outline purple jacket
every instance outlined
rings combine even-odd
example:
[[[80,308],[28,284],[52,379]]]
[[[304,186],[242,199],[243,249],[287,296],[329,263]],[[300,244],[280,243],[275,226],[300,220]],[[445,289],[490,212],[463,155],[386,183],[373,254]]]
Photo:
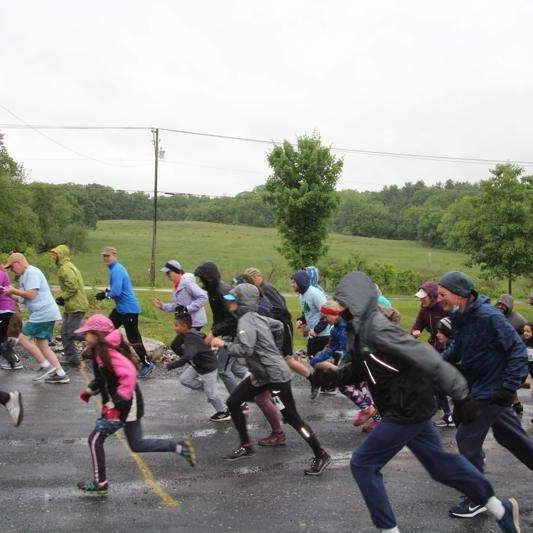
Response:
[[[174,302],[162,304],[162,310],[166,312],[174,312],[179,304],[186,307],[192,319],[192,327],[202,327],[206,325],[207,321],[206,310],[203,308],[208,301],[207,293],[197,285],[194,274],[186,273],[182,275],[179,285],[173,289]]]
[[[0,313],[5,312],[17,312],[18,308],[16,303],[11,297],[4,294],[4,288],[12,285],[9,276],[5,271],[0,269]]]

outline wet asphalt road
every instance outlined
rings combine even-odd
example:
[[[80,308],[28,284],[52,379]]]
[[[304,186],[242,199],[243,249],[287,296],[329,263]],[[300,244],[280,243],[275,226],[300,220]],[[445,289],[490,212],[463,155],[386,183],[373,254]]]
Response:
[[[90,478],[91,466],[86,441],[96,418],[96,404],[87,405],[78,399],[78,392],[84,385],[80,372],[72,371],[70,385],[49,385],[31,382],[31,370],[0,373],[0,390],[18,389],[24,394],[25,418],[22,427],[14,428],[6,414],[0,411],[0,499],[2,514],[0,531],[162,531],[305,532],[374,531],[363,501],[351,477],[348,464],[352,450],[365,439],[363,433],[346,422],[355,413],[343,396],[321,396],[312,403],[308,398],[309,390],[302,379],[294,378],[295,395],[300,412],[310,423],[335,460],[320,478],[308,478],[302,474],[311,456],[306,444],[288,427],[288,444],[282,448],[258,449],[255,457],[229,463],[220,458],[237,444],[237,435],[230,422],[214,423],[207,420],[212,411],[203,394],[187,390],[178,383],[176,371],[169,373],[159,370],[141,384],[146,404],[145,433],[149,435],[193,435],[199,455],[199,465],[192,470],[181,457],[171,454],[144,454],[142,458],[155,479],[168,495],[182,503],[171,508],[146,484],[138,466],[118,438],[109,438],[106,448],[110,490],[107,497],[89,497],[75,491],[76,481]],[[491,519],[483,516],[467,521],[449,518],[447,509],[460,498],[456,492],[432,481],[407,449],[397,456],[384,470],[386,484],[402,531],[459,532],[497,531]],[[531,472],[489,438],[486,444],[487,472],[499,495],[514,496],[519,500],[524,531],[533,531],[533,497]],[[249,420],[253,438],[267,434],[266,423],[256,406],[252,404]],[[526,407],[523,422],[529,432],[533,406],[530,391],[519,392]],[[443,439],[450,448],[454,448],[454,430],[442,430]]]

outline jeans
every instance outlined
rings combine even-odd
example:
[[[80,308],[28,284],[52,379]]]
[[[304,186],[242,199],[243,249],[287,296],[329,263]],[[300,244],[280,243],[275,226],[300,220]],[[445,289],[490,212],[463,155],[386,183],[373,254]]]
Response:
[[[64,349],[65,358],[70,363],[76,365],[80,364],[80,356],[75,344],[76,335],[74,333],[75,330],[80,327],[85,314],[84,312],[75,312],[71,313],[65,313],[63,317],[61,332],[61,337]]]
[[[506,448],[516,457],[530,469],[533,470],[533,439],[526,434],[517,415],[511,407],[504,407],[483,401],[480,415],[469,424],[461,423],[457,428],[456,439],[460,453],[470,461],[479,471],[483,472],[482,446],[490,427],[492,429],[495,440],[501,445]]]
[[[218,372],[217,370],[204,374],[199,374],[192,366],[188,366],[180,375],[179,378],[180,383],[186,387],[196,390],[203,390],[205,393],[209,402],[215,408],[216,412],[227,412],[227,407],[218,389]]]
[[[408,447],[422,464],[434,480],[456,489],[476,502],[486,503],[494,494],[493,488],[483,474],[461,455],[447,452],[443,446],[438,433],[431,420],[409,425],[398,424],[385,420],[372,431],[364,443],[353,453],[350,465],[353,476],[362,494],[374,524],[379,529],[391,529],[397,525],[384,485],[381,470],[404,446]]]
[[[239,433],[241,444],[249,444],[250,440],[246,424],[246,418],[241,408],[241,404],[247,401],[251,401],[257,396],[267,390],[276,391],[279,398],[283,404],[281,411],[284,421],[293,427],[307,443],[311,447],[316,457],[323,450],[316,436],[311,428],[302,419],[297,411],[292,393],[290,381],[282,383],[271,383],[260,386],[254,386],[251,382],[251,377],[247,376],[231,394],[227,402],[233,423]]]
[[[140,420],[123,423],[125,422],[114,420],[106,420],[100,417],[96,423],[95,428],[89,436],[88,441],[93,465],[94,477],[94,481],[98,484],[107,483],[104,444],[107,437],[113,434],[123,427],[130,449],[134,452],[174,452],[179,441],[175,439],[144,439],[141,422]]]
[[[218,373],[230,395],[234,391],[239,384],[249,373],[246,367],[239,362],[236,358],[230,356],[227,350],[220,347],[217,353],[218,363]]]
[[[124,326],[127,339],[139,357],[143,366],[149,363],[147,355],[138,326],[138,314],[131,313],[123,314],[125,313],[120,313],[114,308],[109,317],[117,330],[120,326]]]

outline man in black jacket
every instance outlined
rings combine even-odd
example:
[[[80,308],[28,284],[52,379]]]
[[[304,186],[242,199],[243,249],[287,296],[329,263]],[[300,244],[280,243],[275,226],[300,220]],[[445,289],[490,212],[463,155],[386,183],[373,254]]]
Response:
[[[319,371],[309,377],[312,385],[348,385],[365,381],[384,420],[354,453],[351,460],[351,470],[365,500],[375,526],[383,531],[398,532],[397,522],[388,499],[380,470],[405,446],[411,450],[435,480],[460,491],[476,501],[484,502],[485,506],[497,519],[502,531],[519,532],[518,504],[513,498],[503,502],[496,498],[492,487],[483,474],[461,455],[446,452],[431,419],[436,410],[433,394],[434,385],[453,398],[459,413],[469,392],[466,381],[454,367],[442,360],[438,353],[426,343],[419,342],[379,312],[377,305],[377,292],[371,280],[362,272],[352,272],[342,279],[336,291],[335,298],[345,309],[343,316],[348,324],[348,351],[351,355],[351,363],[334,370]]]
[[[206,338],[207,344],[215,337],[221,337],[228,341],[232,341],[236,334],[237,318],[228,311],[226,303],[223,297],[231,291],[231,286],[222,280],[217,266],[212,262],[207,261],[199,265],[193,273],[199,278],[208,294],[209,302],[212,313],[212,328]],[[226,349],[220,348],[217,353],[218,359],[218,373],[230,395],[240,382],[248,373],[246,367],[240,363],[236,358],[230,357]]]

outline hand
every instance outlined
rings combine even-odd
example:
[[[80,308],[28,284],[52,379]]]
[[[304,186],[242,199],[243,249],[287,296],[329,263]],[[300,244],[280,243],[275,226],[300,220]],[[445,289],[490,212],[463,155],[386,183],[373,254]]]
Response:
[[[109,407],[107,406],[103,406],[102,411],[102,417],[107,420],[119,420],[120,418],[120,411],[116,408]]]
[[[457,425],[462,423],[467,424],[473,422],[481,413],[482,405],[479,401],[468,397],[462,400],[455,401],[454,406],[454,410],[452,416],[454,421]]]
[[[84,390],[82,390],[79,395],[80,399],[85,402],[88,403],[92,395],[92,393],[86,389]]]
[[[212,332],[210,331],[206,336],[204,339],[204,343],[208,345],[210,345],[212,340],[213,340],[214,336]]]
[[[412,333],[412,336],[416,338],[420,337],[421,333],[421,331],[419,330],[412,330],[411,335]]]
[[[224,340],[220,337],[214,337],[210,342],[211,347],[223,348],[225,344]]]
[[[499,388],[494,394],[491,399],[489,403],[498,405],[504,407],[509,407],[513,405],[513,403],[515,392],[504,388]]]
[[[163,305],[163,303],[157,298],[153,298],[151,302],[154,307],[161,309]]]
[[[95,296],[95,299],[99,301],[105,300],[107,296],[106,294],[107,292],[106,290],[98,292]]]
[[[16,288],[12,286],[8,286],[4,288],[4,294],[9,296],[15,293]]]
[[[65,301],[63,297],[61,296],[60,296],[55,299],[57,305],[62,306],[66,305],[65,304]]]
[[[304,325],[302,321],[301,320],[297,320],[296,323],[296,327],[297,329],[301,329],[303,326]]]
[[[308,336],[311,337],[316,337],[317,335],[314,329],[310,329],[308,332]]]

